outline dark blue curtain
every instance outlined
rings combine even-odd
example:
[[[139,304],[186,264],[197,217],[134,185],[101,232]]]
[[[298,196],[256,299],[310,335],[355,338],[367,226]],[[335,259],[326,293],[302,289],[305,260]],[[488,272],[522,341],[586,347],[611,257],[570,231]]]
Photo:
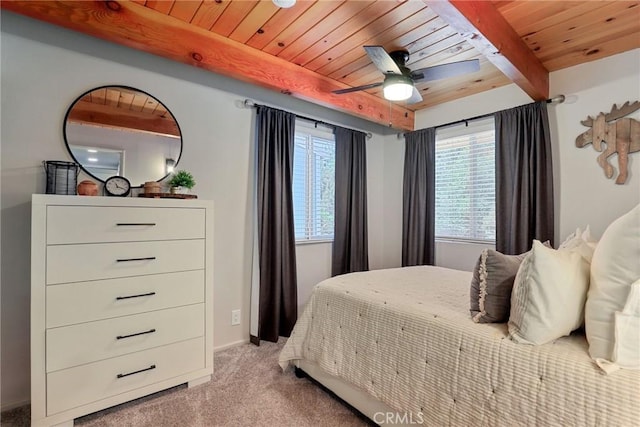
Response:
[[[295,114],[258,105],[256,123],[258,231],[259,269],[259,316],[258,337],[252,337],[252,343],[261,340],[277,342],[279,336],[289,336],[297,319],[297,296],[295,242],[293,214],[292,183],[294,140],[295,130]]]
[[[546,101],[542,101],[495,113],[496,145],[496,250],[506,254],[518,254],[528,251],[531,247],[533,239],[544,241],[549,240],[553,246],[554,232],[554,194],[550,134]]]
[[[351,272],[369,270],[368,257],[367,193],[366,176],[366,135],[362,132],[336,127],[334,131],[336,143],[335,164],[335,228],[332,255],[332,276]]]
[[[435,141],[436,131],[434,127],[405,134],[405,151],[403,185],[403,220],[402,243],[402,266],[433,265],[435,257]]]

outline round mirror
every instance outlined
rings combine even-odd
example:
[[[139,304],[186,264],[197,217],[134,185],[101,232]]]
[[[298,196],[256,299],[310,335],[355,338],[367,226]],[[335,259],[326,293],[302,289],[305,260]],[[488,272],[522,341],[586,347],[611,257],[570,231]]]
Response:
[[[96,179],[103,182],[111,176],[119,175],[127,178],[133,187],[140,186],[149,181],[160,181],[173,171],[180,158],[182,147],[182,140],[179,125],[169,110],[158,100],[146,92],[126,86],[105,86],[88,91],[76,99],[67,112],[64,124],[64,136],[67,147],[71,155],[84,171]]]

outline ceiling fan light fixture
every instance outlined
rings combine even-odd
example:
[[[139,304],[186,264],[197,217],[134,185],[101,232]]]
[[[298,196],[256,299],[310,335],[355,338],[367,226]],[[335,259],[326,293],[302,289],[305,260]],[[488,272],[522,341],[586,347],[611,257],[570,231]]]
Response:
[[[275,4],[274,5],[280,8],[289,8],[295,5],[296,1],[297,0],[273,0],[271,1]]]
[[[401,101],[409,99],[413,92],[413,81],[409,77],[402,75],[387,75],[384,83],[383,90],[384,98],[390,101]]]

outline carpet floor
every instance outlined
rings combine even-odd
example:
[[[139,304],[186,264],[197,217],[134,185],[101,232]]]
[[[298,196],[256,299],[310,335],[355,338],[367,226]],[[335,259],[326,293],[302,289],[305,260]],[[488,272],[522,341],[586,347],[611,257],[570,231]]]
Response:
[[[213,380],[205,384],[189,389],[183,385],[76,419],[74,425],[92,427],[121,426],[204,426],[356,426],[372,426],[371,422],[308,379],[297,379],[291,369],[284,374],[277,363],[278,355],[284,343],[282,339],[278,344],[265,342],[258,347],[248,344],[215,353]],[[29,405],[0,414],[1,426],[30,426]]]

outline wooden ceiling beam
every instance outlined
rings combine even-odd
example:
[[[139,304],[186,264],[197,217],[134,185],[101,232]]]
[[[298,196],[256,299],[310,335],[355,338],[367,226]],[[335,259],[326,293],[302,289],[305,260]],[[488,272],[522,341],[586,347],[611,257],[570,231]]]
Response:
[[[490,1],[432,0],[423,0],[430,8],[479,51],[505,75],[522,89],[534,100],[543,100],[549,98],[549,72]]]
[[[86,34],[204,69],[299,98],[314,103],[338,110],[380,124],[403,130],[414,130],[414,114],[411,110],[364,92],[356,92],[345,95],[335,95],[331,91],[350,87],[337,81],[224,37],[155,11],[131,1],[35,1],[0,1],[2,9],[17,13]]]
[[[125,130],[138,131],[166,136],[176,138],[181,137],[177,124],[172,118],[151,114],[112,107],[108,105],[101,105],[88,102],[80,102],[75,104],[69,113],[68,120],[73,123],[87,124],[102,127],[116,128]]]

